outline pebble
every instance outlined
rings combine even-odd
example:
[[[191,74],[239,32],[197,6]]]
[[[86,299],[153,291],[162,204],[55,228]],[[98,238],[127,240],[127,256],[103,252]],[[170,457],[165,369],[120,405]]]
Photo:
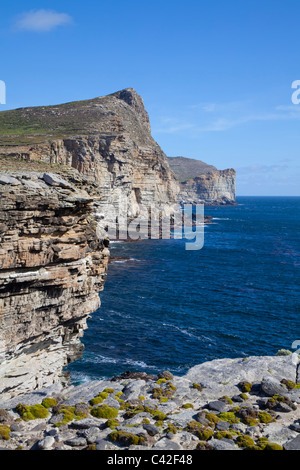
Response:
[[[41,450],[46,450],[52,448],[55,442],[55,440],[52,436],[48,436],[38,442],[38,448]]]

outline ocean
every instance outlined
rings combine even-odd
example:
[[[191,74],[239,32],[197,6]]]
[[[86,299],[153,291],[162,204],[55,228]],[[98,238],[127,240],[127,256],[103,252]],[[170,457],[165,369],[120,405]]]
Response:
[[[104,291],[100,295],[102,304],[100,309],[93,313],[82,341],[85,347],[83,357],[68,366],[72,383],[77,384],[87,381],[113,377],[127,371],[143,371],[154,374],[166,369],[177,375],[182,375],[193,366],[213,359],[247,357],[253,355],[275,355],[279,349],[292,349],[292,343],[300,338],[299,296],[300,238],[300,197],[237,197],[238,206],[205,207],[205,215],[213,216],[213,223],[205,226],[204,247],[198,251],[185,251],[186,240],[146,240],[133,243],[111,243],[111,256],[125,258],[110,264]]]

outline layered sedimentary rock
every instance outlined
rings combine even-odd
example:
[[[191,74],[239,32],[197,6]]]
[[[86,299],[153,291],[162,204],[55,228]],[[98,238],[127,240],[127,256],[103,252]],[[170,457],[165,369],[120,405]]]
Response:
[[[180,185],[179,201],[183,203],[213,205],[220,205],[235,204],[235,183],[236,173],[234,169],[218,170],[213,166],[197,160],[180,157],[169,157],[168,160],[171,168],[176,175]]]
[[[103,287],[109,255],[107,233],[104,228],[114,210],[119,210],[120,203],[130,218],[138,215],[143,207],[168,213],[177,201],[179,186],[164,153],[152,137],[149,119],[142,98],[132,89],[127,89],[105,97],[55,106],[17,109],[0,113],[0,385],[0,396],[4,397],[47,386],[60,380],[63,367],[81,353],[82,347],[78,340],[86,326],[86,318],[99,307],[99,292]],[[27,171],[38,168],[49,167],[52,174]]]
[[[220,171],[218,170],[198,176],[187,181],[181,183],[181,189],[179,197],[182,202],[189,203],[202,203],[206,205],[220,205],[235,204],[235,183],[236,171],[231,169]]]
[[[52,384],[62,379],[62,369],[68,362],[81,355],[82,347],[79,339],[83,334],[88,316],[100,306],[99,292],[103,289],[109,256],[107,233],[94,216],[95,208],[91,197],[86,191],[77,189],[56,174],[18,173],[0,174],[0,395],[2,399]]]
[[[120,201],[126,200],[129,215],[137,215],[140,211],[140,206],[168,209],[172,203],[176,203],[179,190],[179,186],[172,171],[170,170],[167,157],[152,137],[149,119],[142,98],[132,89],[126,89],[108,96],[55,106],[19,109],[0,113],[0,155],[17,156],[28,161],[40,161],[56,165],[66,165],[74,168],[101,186],[101,210],[108,215],[112,207],[118,208]],[[17,134],[11,136],[14,127]]]

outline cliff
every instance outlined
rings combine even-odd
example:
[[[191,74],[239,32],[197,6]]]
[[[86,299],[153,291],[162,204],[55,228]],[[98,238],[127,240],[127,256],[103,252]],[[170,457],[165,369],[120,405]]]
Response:
[[[132,89],[126,89],[108,96],[54,106],[17,109],[0,113],[0,397],[4,399],[66,380],[62,372],[68,362],[80,357],[82,350],[80,339],[86,326],[86,320],[100,305],[99,292],[103,289],[109,257],[107,226],[115,209],[127,202],[127,216],[133,217],[149,206],[157,215],[161,210],[167,214],[177,200],[179,186],[162,150],[152,137],[149,119],[142,98]]]
[[[129,216],[139,214],[140,206],[151,206],[168,210],[169,206],[177,201],[179,186],[169,166],[167,157],[152,137],[149,119],[142,98],[132,89],[126,89],[110,95],[89,100],[67,103],[61,105],[18,109],[0,113],[0,155],[35,162],[42,162],[54,165],[61,165],[74,168],[101,187],[101,209],[106,215],[113,207],[118,209],[120,200],[127,200]]]
[[[107,235],[105,230],[95,218],[93,214],[95,210],[92,197],[83,189],[78,189],[60,176],[48,173],[24,172],[11,172],[7,174],[0,174],[0,395],[3,399],[46,386],[63,380],[62,370],[68,362],[81,356],[82,347],[79,339],[83,334],[88,316],[100,306],[99,293],[103,288],[109,256]],[[81,187],[85,186],[82,180]]]
[[[222,205],[235,204],[235,183],[236,173],[234,169],[220,170],[213,166],[197,160],[180,157],[168,157],[169,164],[176,176],[180,185],[179,201],[183,203],[211,205]]]
[[[108,225],[114,212],[125,201],[127,205],[127,216],[134,217],[150,207],[153,215],[172,213],[180,191],[179,183],[169,165],[167,157],[152,137],[149,119],[142,98],[132,89],[126,89],[108,96],[54,106],[17,109],[0,113],[0,394],[1,400],[66,380],[61,372],[66,364],[82,354],[80,339],[86,326],[86,320],[100,305],[99,292],[103,289],[109,257]],[[187,187],[187,200],[197,189]],[[213,193],[204,197],[216,200],[217,196]],[[216,184],[212,184],[208,192],[216,191]],[[219,191],[225,192],[220,178]]]

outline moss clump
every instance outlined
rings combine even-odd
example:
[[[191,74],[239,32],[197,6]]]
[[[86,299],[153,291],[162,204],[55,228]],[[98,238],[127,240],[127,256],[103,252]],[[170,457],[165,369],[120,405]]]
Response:
[[[236,444],[240,447],[247,448],[255,446],[255,444],[253,440],[250,436],[246,435],[240,435],[242,436],[238,436],[236,440]]]
[[[203,389],[203,388],[200,384],[196,383],[193,384],[193,389],[195,389],[199,391],[200,393]]]
[[[100,393],[95,397],[89,401],[90,405],[93,406],[100,404],[104,401],[103,400],[107,399],[109,395],[109,392],[105,391],[104,391]],[[110,392],[113,393],[113,392],[114,391]],[[112,390],[114,389],[109,389]],[[108,390],[107,388],[106,390]]]
[[[159,384],[166,383],[167,382],[166,378],[162,378],[158,380],[157,379],[156,384],[161,385]]]
[[[164,413],[158,410],[153,410],[152,409],[151,414],[154,419],[154,420],[159,421],[164,421],[167,417],[168,416]]]
[[[258,412],[252,408],[250,407],[244,406],[239,410],[235,412],[236,416],[245,424],[249,426],[256,426],[259,422],[257,418],[258,418]]]
[[[276,356],[285,356],[292,355],[292,352],[288,350],[284,349],[281,349],[280,351],[279,349],[275,355]]]
[[[150,424],[150,420],[146,418],[144,418],[141,424]]]
[[[113,431],[108,437],[110,441],[114,443],[116,442],[120,444],[121,445],[127,446],[134,445],[143,445],[145,442],[145,438],[135,435],[131,433],[128,433],[124,431]]]
[[[103,402],[103,398],[99,396],[97,396],[95,397],[89,401],[90,405],[93,406],[100,404]]]
[[[86,448],[85,450],[90,451],[94,451],[98,450],[96,448],[96,443],[92,444],[89,444]]]
[[[164,423],[163,421],[158,420],[154,425],[157,427],[163,427]]]
[[[289,397],[285,396],[277,395],[275,395],[267,400],[266,408],[271,409],[269,410],[276,409],[282,403],[284,403],[294,409],[294,405],[292,401],[291,401]]]
[[[129,404],[129,405],[130,406],[123,408],[127,410],[125,414],[124,415],[124,419],[128,419],[132,418],[138,414],[146,411],[144,409],[148,407],[144,407],[141,403],[141,405],[134,406]],[[122,409],[122,404],[121,407]]]
[[[182,408],[186,409],[193,408],[195,407],[190,403],[185,403],[187,404],[183,404],[182,407]]]
[[[271,415],[267,412],[265,411],[263,411],[258,413],[258,418],[261,424],[262,423],[267,424],[271,422],[273,419]]]
[[[212,429],[208,428],[204,429],[202,429],[197,432],[197,434],[198,438],[202,441],[206,441],[208,440],[212,437],[214,433]]]
[[[167,380],[171,381],[173,379],[173,375],[172,373],[168,371],[163,371],[165,372],[160,373],[158,376],[159,379],[164,378]]]
[[[151,391],[152,395],[154,399],[160,399],[164,397],[167,398],[172,398],[176,389],[176,387],[170,382],[166,382],[165,379],[160,379],[159,381],[161,385],[164,385],[161,387],[154,387]]]
[[[220,420],[228,422],[232,424],[241,422],[240,421],[240,419],[236,417],[234,413],[232,412],[222,412],[217,415]]]
[[[228,431],[219,431],[214,434],[214,438],[219,440],[224,438],[229,439],[233,439],[233,435],[234,435],[232,432]]]
[[[248,396],[246,393],[242,393],[238,396],[244,400],[248,400],[249,397]]]
[[[107,394],[109,393],[104,391],[100,393],[99,392],[98,397],[100,397],[104,400],[107,399],[109,394]]]
[[[227,396],[224,396],[219,400],[222,401],[228,404],[232,405],[233,403],[232,399]]]
[[[264,450],[270,451],[271,449],[271,451],[276,450],[283,450],[283,447],[278,444],[274,443],[267,443],[265,447],[264,446]]]
[[[45,398],[42,402],[42,404],[45,408],[50,409],[48,408],[52,408],[52,407],[57,405],[57,402],[55,398]]]
[[[240,382],[238,385],[238,386],[243,393],[249,393],[252,389],[252,384],[249,382],[243,381],[245,382]]]
[[[26,421],[38,419],[43,419],[48,417],[49,413],[47,409],[42,404],[38,404],[29,406],[28,405],[24,405],[20,403],[21,404],[18,404],[16,408],[16,412],[20,415],[23,420]]]
[[[119,426],[120,424],[118,420],[116,419],[109,419],[105,424],[105,426],[106,428],[115,429],[115,427]]]
[[[102,391],[105,393],[111,394],[114,393],[114,389],[110,388],[106,388]],[[122,392],[121,393],[122,395]]]
[[[195,421],[190,421],[186,426],[184,430],[189,432],[192,433],[196,433],[202,429],[202,425],[199,422]]]
[[[10,436],[9,434],[11,431],[10,427],[7,425],[1,425],[0,423],[0,439],[5,440],[10,440]]]
[[[199,442],[196,447],[196,450],[202,450],[200,451],[207,450],[214,450],[212,446],[211,446],[206,442]]]
[[[211,424],[209,425],[214,425],[220,421],[220,419],[216,414],[207,412],[206,411],[205,416],[206,420]]]
[[[176,391],[177,390],[176,386],[174,386],[170,381],[167,386],[168,389],[172,391]]]
[[[260,447],[263,450],[269,442],[267,437],[261,437],[257,439],[256,445]]]
[[[284,379],[280,381],[282,382],[281,383],[286,386],[288,390],[292,390],[294,389],[296,385],[293,381]]]
[[[96,407],[91,410],[91,415],[99,419],[112,419],[117,417],[118,415],[118,411],[117,409],[113,407],[109,407],[108,405],[102,405],[97,407]]]
[[[165,403],[169,401],[170,400],[166,397],[161,397],[159,400],[160,403]]]
[[[166,433],[170,433],[169,432],[173,434],[176,434],[177,433],[177,429],[175,425],[172,423],[168,423],[168,425],[166,429],[165,430]]]
[[[55,408],[55,415],[62,415],[62,420],[55,424],[56,427],[59,427],[70,422],[74,420],[80,420],[86,417],[85,413],[79,412],[78,415],[75,411],[75,407],[68,406],[66,405],[62,405]]]

